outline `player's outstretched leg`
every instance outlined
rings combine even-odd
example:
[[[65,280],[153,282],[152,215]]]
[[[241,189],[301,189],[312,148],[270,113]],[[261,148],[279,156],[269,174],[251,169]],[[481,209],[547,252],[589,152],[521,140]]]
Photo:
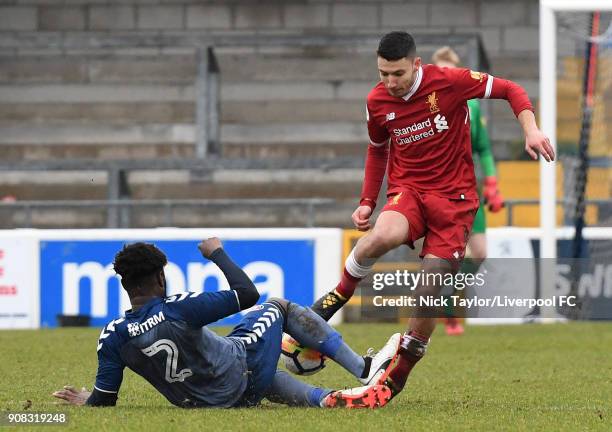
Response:
[[[376,354],[362,357],[355,353],[342,339],[341,335],[319,316],[309,309],[294,303],[287,303],[287,309],[286,332],[304,346],[313,349],[334,360],[365,384],[375,383],[386,377],[397,354],[401,335],[398,333],[392,336],[384,347]]]
[[[394,211],[388,211],[382,210],[371,233],[359,239],[356,245],[347,258],[340,282],[334,289],[317,300],[312,306],[313,311],[327,321],[352,297],[359,282],[370,274],[375,263],[378,259],[390,250],[394,249],[406,241],[409,230],[408,220],[404,215]]]
[[[291,406],[296,406],[330,408],[340,407],[353,408],[378,408],[384,406],[391,398],[391,391],[388,387],[380,385],[368,386],[342,390],[333,390],[315,387],[296,379],[284,371],[277,370],[272,383],[265,396],[270,401]]]

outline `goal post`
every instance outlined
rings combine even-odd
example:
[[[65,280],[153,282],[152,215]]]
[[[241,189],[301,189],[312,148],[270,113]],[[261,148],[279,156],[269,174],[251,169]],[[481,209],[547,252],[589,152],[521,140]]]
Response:
[[[541,260],[540,273],[541,293],[542,297],[551,297],[555,291],[555,278],[550,276],[554,274],[556,261],[558,257],[557,244],[558,233],[557,220],[557,199],[563,197],[557,197],[557,165],[560,151],[557,133],[558,123],[557,73],[559,66],[558,46],[560,42],[560,17],[612,11],[612,0],[540,0],[539,11],[539,89],[540,107],[539,116],[540,128],[549,137],[551,144],[557,153],[557,160],[549,164],[540,156],[540,254]],[[541,311],[542,317],[554,319],[560,317],[554,308],[549,308]],[[580,37],[584,38],[584,44],[590,37],[589,28],[583,28],[585,34],[576,38],[576,44],[580,43]],[[584,184],[581,191],[584,195]],[[604,36],[610,38],[608,32]],[[583,194],[579,199],[584,200]]]

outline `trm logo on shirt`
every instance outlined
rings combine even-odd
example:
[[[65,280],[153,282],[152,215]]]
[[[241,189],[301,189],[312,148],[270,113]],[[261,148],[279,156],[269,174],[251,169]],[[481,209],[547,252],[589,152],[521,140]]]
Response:
[[[165,316],[161,310],[159,313],[150,317],[142,323],[128,323],[127,326],[128,333],[130,337],[135,337],[140,335],[150,330],[165,320]]]
[[[389,121],[394,120],[396,115],[395,112],[391,112],[391,113],[386,114],[386,121]]]

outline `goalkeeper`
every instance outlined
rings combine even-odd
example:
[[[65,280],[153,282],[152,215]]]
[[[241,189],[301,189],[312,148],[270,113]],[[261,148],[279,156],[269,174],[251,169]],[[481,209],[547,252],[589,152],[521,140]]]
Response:
[[[129,296],[132,307],[123,317],[112,321],[102,330],[98,343],[98,371],[93,391],[79,390],[67,385],[52,395],[74,405],[115,406],[126,367],[143,377],[173,404],[182,408],[213,407],[254,407],[263,399],[295,406],[366,408],[376,408],[385,405],[391,397],[390,388],[376,383],[386,377],[399,348],[400,334],[395,334],[380,352],[371,356],[359,356],[344,343],[341,336],[321,318],[309,309],[280,298],[271,298],[249,312],[227,337],[220,337],[206,327],[210,323],[252,307],[260,297],[250,278],[226,254],[218,238],[203,240],[199,247],[202,255],[216,264],[225,275],[231,289],[213,292],[186,293],[167,297],[164,267],[167,263],[166,255],[152,244],[137,243],[126,246],[115,257],[114,268]],[[340,364],[362,382],[362,387],[336,391],[309,385],[277,369],[284,331],[304,345],[316,350]]]
[[[484,207],[488,206],[489,211],[495,213],[500,211],[504,206],[504,201],[498,189],[495,162],[491,149],[486,123],[481,113],[479,99],[467,100],[470,118],[472,153],[477,154],[484,180],[480,189],[481,203],[474,220],[470,237],[467,246],[470,252],[470,257],[465,259],[461,271],[465,273],[475,273],[487,256],[486,239],[486,215]],[[436,66],[454,68],[460,65],[460,58],[452,48],[445,46],[437,50],[432,57],[432,61]],[[464,330],[458,319],[453,316],[452,310],[447,310],[448,316],[445,320],[446,333],[450,335],[461,335]]]

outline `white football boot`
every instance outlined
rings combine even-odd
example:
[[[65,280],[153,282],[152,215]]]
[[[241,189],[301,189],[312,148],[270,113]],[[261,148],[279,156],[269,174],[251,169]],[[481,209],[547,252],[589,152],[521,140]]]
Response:
[[[401,333],[397,333],[392,335],[382,349],[375,354],[372,351],[372,349],[368,350],[367,356],[371,357],[370,370],[367,377],[358,379],[363,385],[370,385],[383,384],[387,377],[397,357],[401,339]]]

